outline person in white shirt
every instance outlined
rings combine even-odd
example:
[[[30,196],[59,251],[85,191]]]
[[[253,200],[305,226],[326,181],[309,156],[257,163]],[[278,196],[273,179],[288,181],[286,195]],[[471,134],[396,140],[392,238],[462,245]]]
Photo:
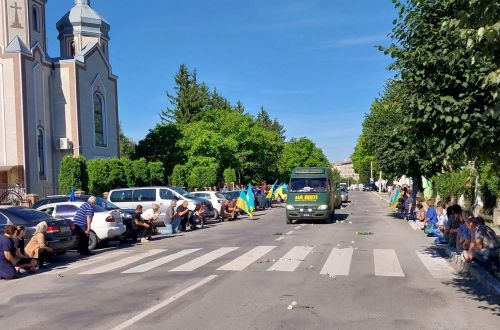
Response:
[[[148,222],[146,223],[150,226],[144,230],[141,240],[141,242],[143,242],[147,240],[151,241],[152,240],[152,236],[154,225],[154,224],[158,219],[160,215],[160,204],[156,203],[152,203],[152,208],[147,210],[141,214],[141,217],[143,221]]]

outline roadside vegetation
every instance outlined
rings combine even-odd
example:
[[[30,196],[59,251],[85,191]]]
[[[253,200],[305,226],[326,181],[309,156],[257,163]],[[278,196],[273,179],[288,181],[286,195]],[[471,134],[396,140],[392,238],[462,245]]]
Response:
[[[447,200],[456,199],[463,194],[473,205],[477,200],[473,197],[481,195],[486,212],[491,212],[500,196],[500,105],[499,101],[500,83],[500,6],[497,1],[433,0],[413,0],[407,1],[393,0],[399,15],[393,22],[393,28],[390,34],[392,42],[388,47],[378,47],[394,60],[389,68],[395,72],[394,77],[387,82],[385,90],[373,102],[363,124],[362,132],[352,157],[355,169],[365,181],[372,160],[376,171],[382,170],[387,178],[404,175],[412,177],[417,188],[421,189],[421,177],[431,178],[440,197]]]

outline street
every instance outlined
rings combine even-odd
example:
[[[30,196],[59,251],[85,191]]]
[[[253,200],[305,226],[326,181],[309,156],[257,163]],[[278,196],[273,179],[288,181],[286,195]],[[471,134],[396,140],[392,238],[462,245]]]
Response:
[[[46,272],[0,283],[0,320],[4,329],[213,329],[497,329],[500,312],[500,300],[470,280],[461,276],[432,247],[432,239],[412,229],[406,221],[393,217],[384,200],[372,192],[350,192],[350,204],[336,212],[336,223],[330,224],[302,222],[291,225],[285,223],[285,210],[283,206],[255,213],[254,220],[246,218],[237,221],[211,224],[208,228],[133,246],[113,245],[87,259],[78,260],[71,252],[56,259]]]

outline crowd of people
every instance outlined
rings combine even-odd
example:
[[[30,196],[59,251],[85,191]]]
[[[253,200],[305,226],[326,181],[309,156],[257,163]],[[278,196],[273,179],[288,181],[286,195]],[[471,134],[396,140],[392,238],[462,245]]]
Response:
[[[486,225],[483,217],[475,216],[469,211],[463,210],[459,204],[448,205],[443,201],[436,202],[431,198],[424,201],[424,197],[418,196],[414,199],[411,191],[406,187],[402,187],[396,202],[396,211],[409,221],[415,221],[418,227],[429,237],[435,237],[434,243],[440,245],[448,245],[457,251],[461,253],[466,262],[470,262],[474,260],[488,270],[491,274],[498,274],[500,267],[500,242],[494,230]]]

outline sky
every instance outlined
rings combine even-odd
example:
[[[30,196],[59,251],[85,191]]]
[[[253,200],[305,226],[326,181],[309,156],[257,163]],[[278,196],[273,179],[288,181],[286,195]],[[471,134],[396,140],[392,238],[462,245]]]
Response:
[[[118,92],[120,121],[125,134],[136,141],[141,140],[160,120],[159,113],[169,105],[165,92],[173,92],[175,74],[181,63],[198,72],[198,80],[206,82],[210,88],[215,88],[233,104],[240,100],[248,113],[256,114],[262,106],[285,126],[287,139],[305,136],[314,141],[323,150],[330,161],[343,160],[351,155],[361,130],[363,119],[373,101],[383,90],[386,80],[394,75],[386,69],[391,60],[374,46],[389,44],[388,33],[397,14],[390,0],[258,0],[246,1],[224,0],[200,1],[191,0],[175,1],[91,0],[91,6],[110,23],[110,60],[113,71],[119,78]],[[59,57],[56,23],[74,4],[74,0],[48,0],[46,13],[48,52],[51,57]]]

